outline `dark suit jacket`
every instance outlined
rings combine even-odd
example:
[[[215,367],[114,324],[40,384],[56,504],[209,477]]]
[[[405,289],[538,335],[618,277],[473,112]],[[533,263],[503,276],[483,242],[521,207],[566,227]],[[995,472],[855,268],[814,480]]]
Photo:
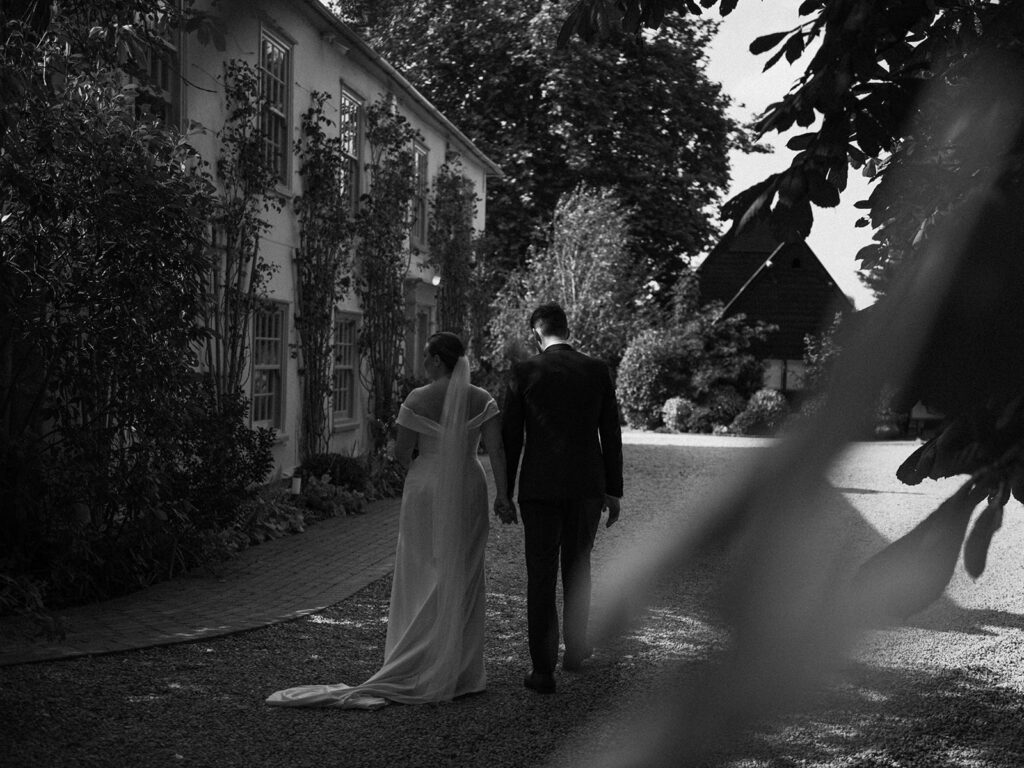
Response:
[[[518,500],[533,500],[601,497],[606,494],[621,498],[623,490],[621,433],[618,408],[609,369],[606,364],[575,351],[569,344],[555,344],[536,356],[513,366],[504,403],[502,431],[507,462],[509,494],[513,492],[521,453],[523,457]]]

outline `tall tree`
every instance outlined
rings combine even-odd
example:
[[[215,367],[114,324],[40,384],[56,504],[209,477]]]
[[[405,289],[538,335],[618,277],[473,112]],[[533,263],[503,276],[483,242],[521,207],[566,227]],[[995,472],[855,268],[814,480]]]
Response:
[[[958,195],[989,180],[974,163],[988,154],[978,152],[976,132],[961,129],[944,133],[949,115],[948,92],[944,98],[927,86],[940,76],[955,84],[1007,84],[996,72],[1019,68],[1023,11],[1020,4],[988,0],[920,0],[892,5],[830,0],[807,0],[799,8],[806,20],[789,30],[770,32],[750,42],[750,52],[769,55],[765,69],[785,58],[792,63],[812,49],[814,53],[794,87],[766,109],[753,126],[758,133],[784,132],[798,125],[809,130],[788,140],[796,153],[790,165],[742,192],[725,205],[724,214],[737,222],[766,216],[779,236],[789,239],[806,237],[813,223],[813,208],[838,205],[850,168],[860,169],[877,183],[869,199],[858,204],[871,212],[861,223],[875,227],[875,242],[857,253],[874,286],[884,289],[895,265],[911,261],[946,214],[956,214]],[[576,0],[561,29],[559,43],[572,47],[577,37],[592,42],[623,33],[646,37],[650,30],[716,6],[723,16],[733,12],[739,0],[620,0],[612,5],[600,0]],[[979,110],[992,98],[991,88],[982,87],[973,98]],[[1024,174],[1018,163],[997,166],[1015,180]],[[911,166],[915,169],[913,188],[903,183]],[[1008,119],[1015,107],[1006,101],[1001,118]],[[992,65],[992,53],[999,51],[1000,64]],[[979,70],[979,62],[989,70],[987,75]],[[1009,153],[1020,148],[1011,141]]]
[[[797,85],[757,120],[761,132],[786,131],[796,124],[810,129],[788,142],[797,152],[789,166],[734,197],[724,211],[739,222],[765,216],[779,234],[790,239],[806,236],[813,222],[812,205],[835,206],[844,188],[848,166],[863,167],[876,183],[869,199],[858,204],[869,210],[876,240],[857,254],[877,286],[884,287],[894,275],[915,266],[953,231],[966,238],[958,259],[947,267],[953,278],[933,319],[908,317],[894,335],[930,324],[913,372],[901,382],[908,403],[920,400],[947,414],[952,422],[944,440],[915,453],[899,473],[907,481],[986,470],[994,491],[1020,474],[1015,493],[1024,501],[1024,463],[1005,454],[1024,444],[1024,368],[1016,351],[1024,345],[1024,275],[1019,252],[1024,236],[1019,210],[1024,188],[1024,5],[993,0],[934,0],[890,5],[809,0],[800,7],[808,20],[791,30],[767,34],[751,42],[752,53],[774,52],[768,61],[795,60],[812,44],[817,47]],[[579,0],[563,28],[563,45],[576,33],[591,40],[604,34],[594,19],[635,34],[666,11],[699,12],[695,3],[666,0],[625,0],[608,16],[608,6],[594,0]],[[706,1],[728,14],[737,0]]]
[[[624,279],[622,268],[622,256],[629,244],[627,211],[611,192],[580,187],[562,196],[556,207],[546,245],[531,251],[526,267],[515,271],[495,301],[495,314],[490,323],[491,348],[488,352],[489,362],[502,369],[531,347],[528,330],[529,312],[541,301],[556,301],[563,306],[569,319],[573,343],[585,352],[616,366],[638,325],[636,315],[622,298]]]
[[[488,230],[497,238],[499,259],[509,268],[524,264],[529,247],[541,242],[559,197],[581,184],[615,189],[623,204],[635,210],[628,256],[632,284],[665,296],[689,257],[702,251],[717,232],[709,214],[728,183],[727,152],[742,139],[739,127],[724,113],[728,102],[703,71],[703,53],[714,27],[706,21],[672,23],[641,43],[629,35],[616,35],[600,48],[575,43],[561,51],[554,46],[564,8],[551,0],[459,2],[448,0],[368,2],[356,0],[342,4],[344,16],[361,28],[374,45],[505,170],[506,178],[489,185]]]
[[[805,236],[813,223],[813,207],[837,204],[850,166],[863,167],[877,182],[865,206],[877,241],[858,254],[865,267],[895,274],[891,290],[871,310],[836,362],[825,407],[783,441],[669,548],[632,577],[643,584],[721,534],[740,549],[722,602],[736,636],[728,666],[707,678],[698,696],[673,695],[666,718],[640,741],[650,745],[630,765],[704,764],[713,746],[719,759],[731,727],[778,710],[812,683],[864,626],[901,621],[941,596],[961,557],[970,576],[980,576],[1009,497],[1024,498],[1024,259],[1024,4],[994,0],[919,0],[875,4],[864,0],[807,0],[799,7],[807,22],[754,40],[750,51],[795,61],[813,46],[807,69],[794,87],[758,119],[761,132],[786,131],[796,124],[809,129],[789,142],[797,152],[789,166],[730,200],[725,213],[740,222],[763,216],[787,239]],[[835,456],[865,423],[877,394],[894,377],[911,395],[942,410],[948,418],[941,434],[915,451],[896,473],[906,483],[966,474],[962,487],[913,529],[866,562],[849,583],[837,578],[840,553],[813,499]],[[660,23],[666,13],[700,13],[702,5],[730,13],[738,0],[578,0],[563,27],[562,41],[599,38],[616,27],[635,34]],[[610,606],[613,612],[636,600],[635,590]],[[832,545],[833,563],[821,561]]]

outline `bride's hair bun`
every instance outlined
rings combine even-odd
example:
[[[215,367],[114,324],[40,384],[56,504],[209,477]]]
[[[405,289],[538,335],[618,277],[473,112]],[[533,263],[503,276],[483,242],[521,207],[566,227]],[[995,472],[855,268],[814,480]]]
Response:
[[[465,347],[460,337],[451,332],[443,331],[431,335],[427,340],[427,351],[430,356],[437,355],[449,371],[453,370],[459,358],[465,356]]]

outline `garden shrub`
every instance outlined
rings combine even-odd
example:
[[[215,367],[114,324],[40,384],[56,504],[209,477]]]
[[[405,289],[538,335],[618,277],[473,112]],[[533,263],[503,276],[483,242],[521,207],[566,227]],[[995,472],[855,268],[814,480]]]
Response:
[[[175,133],[136,119],[131,101],[115,79],[80,74],[64,79],[61,92],[44,91],[18,101],[16,127],[4,136],[0,175],[13,182],[0,188],[0,292],[5,302],[0,344],[23,363],[0,372],[0,392],[11,404],[0,421],[0,571],[39,584],[40,598],[50,605],[65,605],[121,594],[175,575],[225,553],[218,532],[233,523],[239,504],[270,471],[273,432],[247,428],[248,404],[241,393],[212,395],[211,386],[195,377],[196,348],[210,338],[201,321],[208,274],[208,229],[216,207],[212,184],[197,156]]]
[[[695,406],[691,400],[683,397],[673,397],[664,402],[662,409],[662,418],[664,426],[671,432],[683,432],[687,431],[686,424]]]
[[[405,470],[398,461],[388,454],[376,452],[360,457],[354,457],[336,453],[319,454],[304,462],[298,471],[303,478],[304,495],[306,486],[316,487],[325,479],[333,488],[329,491],[332,498],[340,494],[345,497],[346,509],[356,506],[361,511],[362,501],[356,504],[352,501],[352,494],[357,495],[361,500],[371,501],[401,496],[405,479]],[[311,506],[317,507],[315,500]],[[311,497],[318,494],[310,492]]]
[[[22,614],[30,616],[36,621],[42,624],[47,618],[39,583],[32,579],[23,575],[15,576],[10,576],[0,573],[0,616],[15,614]]]
[[[209,382],[203,381],[197,387],[191,403],[190,428],[178,447],[181,453],[179,480],[182,486],[178,492],[190,503],[189,521],[201,530],[219,530],[233,524],[239,506],[266,479],[273,467],[272,449],[275,438],[274,430],[260,428],[252,429],[244,423],[249,410],[249,400],[240,392],[215,396]]]
[[[683,397],[702,409],[688,415],[689,423],[678,427],[691,431],[707,432],[716,424],[728,424],[745,404],[745,399],[760,387],[763,376],[762,366],[749,351],[752,341],[765,338],[772,327],[761,323],[748,324],[743,315],[722,317],[722,306],[716,302],[699,308],[692,293],[682,289],[669,328],[645,331],[636,336],[626,351],[619,368],[617,392],[626,422],[633,428],[655,429],[662,421],[664,404],[669,397]]]
[[[232,528],[222,531],[220,535],[226,547],[233,553],[261,543],[305,531],[308,526],[336,516],[361,514],[365,506],[365,498],[363,494],[336,486],[311,476],[308,482],[304,481],[301,494],[292,495],[289,487],[278,483],[263,486],[240,506],[236,523]]]
[[[348,489],[340,485],[327,481],[323,481],[315,476],[310,476],[303,484],[302,492],[297,500],[310,514],[311,521],[339,516],[361,514],[364,508],[364,497],[362,493]]]
[[[374,501],[379,499],[400,497],[403,491],[406,473],[405,468],[391,455],[379,453],[374,453],[367,456],[369,479],[367,494],[367,500]]]
[[[692,410],[685,422],[685,431],[690,433],[703,434],[710,433],[714,426],[711,409],[704,405],[696,405]]]
[[[635,429],[654,429],[661,423],[663,407],[668,398],[684,390],[688,378],[685,362],[678,343],[672,334],[666,331],[648,330],[638,335],[628,347],[619,366],[616,387],[616,393],[623,416],[628,426]]]
[[[748,400],[733,386],[726,385],[714,388],[707,396],[704,403],[710,412],[710,418],[713,425],[729,425],[745,408]]]
[[[305,483],[311,478],[319,480],[326,478],[330,484],[353,491],[363,492],[367,490],[369,479],[369,472],[365,463],[357,458],[337,453],[326,453],[313,455],[303,463],[299,471]]]
[[[754,393],[749,400],[745,409],[735,418],[730,427],[730,431],[745,435],[764,435],[771,434],[780,427],[789,413],[789,405],[784,395],[775,389],[764,388]]]

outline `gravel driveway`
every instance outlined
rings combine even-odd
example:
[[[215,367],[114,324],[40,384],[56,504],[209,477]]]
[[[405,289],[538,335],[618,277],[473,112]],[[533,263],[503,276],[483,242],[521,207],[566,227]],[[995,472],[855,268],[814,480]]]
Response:
[[[277,709],[263,705],[264,696],[281,687],[312,682],[360,682],[380,665],[391,579],[386,577],[326,611],[299,620],[203,642],[0,669],[0,766],[79,766],[584,766],[596,752],[634,738],[632,714],[658,705],[647,693],[668,679],[684,684],[693,670],[727,639],[708,607],[724,561],[712,553],[684,576],[665,576],[641,626],[600,649],[582,674],[560,674],[558,694],[542,698],[521,688],[528,661],[525,646],[525,590],[520,527],[493,527],[488,547],[487,692],[438,706],[391,706],[376,712]],[[1024,520],[1013,501],[990,554],[988,571],[976,584],[959,572],[945,598],[907,626],[867,636],[852,661],[822,691],[816,707],[765,724],[731,746],[733,766],[994,766],[1024,766]],[[605,585],[600,576],[615,555],[672,529],[766,442],[626,436],[627,485],[621,524],[599,533],[595,559],[598,600]],[[833,471],[834,503],[830,505],[837,532],[867,555],[910,528],[957,484],[948,482],[913,488],[900,487],[892,472],[913,447],[909,442],[856,444]]]

